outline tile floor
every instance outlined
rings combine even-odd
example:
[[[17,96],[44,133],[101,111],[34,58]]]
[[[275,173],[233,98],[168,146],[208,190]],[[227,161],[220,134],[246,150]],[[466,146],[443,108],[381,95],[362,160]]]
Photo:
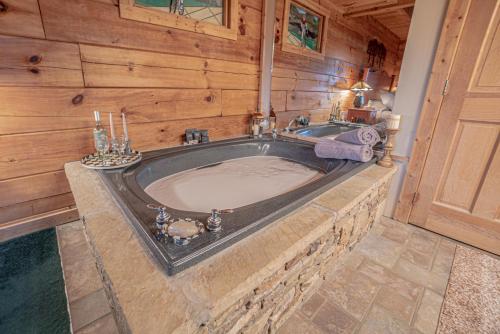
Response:
[[[97,334],[101,333],[112,334],[118,334],[118,329],[101,280],[97,269],[95,260],[85,235],[83,223],[79,220],[72,223],[61,225],[56,228],[66,288],[66,292],[68,300],[72,331],[74,334]]]
[[[336,266],[328,274],[319,291],[312,295],[287,321],[279,330],[279,334],[306,333],[310,334],[331,333],[362,333],[377,334],[405,333],[420,334],[435,333],[441,306],[449,277],[457,243],[439,235],[413,226],[382,218],[356,247]]]

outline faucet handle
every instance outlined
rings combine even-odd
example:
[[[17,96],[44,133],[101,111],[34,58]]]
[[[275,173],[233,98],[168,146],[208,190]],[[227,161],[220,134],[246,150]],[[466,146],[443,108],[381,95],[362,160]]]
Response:
[[[232,209],[211,209],[211,214],[207,220],[207,229],[212,232],[217,232],[221,230],[221,220],[222,222],[220,215],[226,213],[231,213],[235,211]]]
[[[170,214],[166,211],[166,207],[153,204],[147,204],[147,208],[154,210],[155,210],[159,213],[158,214],[156,217],[156,223],[158,227],[160,227],[168,221],[169,218],[170,220]]]

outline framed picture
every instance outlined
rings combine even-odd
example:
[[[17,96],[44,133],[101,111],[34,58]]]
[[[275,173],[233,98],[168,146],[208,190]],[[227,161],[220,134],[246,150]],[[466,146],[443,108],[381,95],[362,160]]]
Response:
[[[120,16],[123,18],[190,31],[218,37],[236,40],[238,30],[238,0],[120,0]]]
[[[282,39],[282,50],[288,52],[296,53],[306,56],[323,59],[325,54],[327,29],[329,14],[329,10],[309,0],[285,0],[285,4],[283,20]]]

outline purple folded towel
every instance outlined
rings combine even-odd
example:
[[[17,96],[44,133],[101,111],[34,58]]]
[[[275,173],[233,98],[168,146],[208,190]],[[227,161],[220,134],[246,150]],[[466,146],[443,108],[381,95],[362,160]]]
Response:
[[[353,144],[362,145],[368,145],[372,146],[381,140],[379,135],[377,131],[373,128],[369,126],[364,126],[357,129],[350,131],[342,133],[334,138],[335,140]]]
[[[373,156],[373,152],[372,148],[368,145],[358,145],[352,144],[330,139],[322,139],[316,144],[314,149],[317,156],[321,158],[347,159],[364,162],[370,161]]]

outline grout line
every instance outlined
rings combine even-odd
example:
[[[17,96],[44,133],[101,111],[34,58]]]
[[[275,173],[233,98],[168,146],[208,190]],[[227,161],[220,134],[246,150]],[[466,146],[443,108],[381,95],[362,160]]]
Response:
[[[362,326],[365,322],[375,303],[376,298],[379,294],[382,289],[382,283],[376,283],[378,284],[377,291],[369,304],[368,308],[367,309],[364,313],[361,319],[361,320],[358,321],[358,325],[355,329],[354,333],[356,333],[360,331]]]
[[[323,300],[320,305],[313,313],[310,317],[307,317],[302,310],[302,306],[314,295],[313,293],[307,300],[307,301],[303,301],[299,308],[298,309],[304,317],[311,321],[318,312],[321,307],[327,302],[327,298],[323,296]],[[314,293],[318,293],[320,289],[321,291],[321,285],[320,288]]]
[[[423,288],[419,294],[418,298],[417,296],[417,301],[414,312],[411,319],[410,324],[410,328],[413,329],[415,324],[417,314],[421,305],[424,293],[425,293],[426,287],[420,286]]]
[[[431,272],[433,268],[437,257],[439,252],[439,248],[441,244],[442,239],[443,238],[439,237],[438,241],[435,246],[433,251],[433,255],[429,266],[428,269],[429,272]]]
[[[77,330],[74,334],[78,334],[78,333],[86,328],[91,326],[93,324],[110,315],[112,315],[112,311],[109,312],[98,318],[85,325]],[[72,330],[73,332],[73,327]]]

